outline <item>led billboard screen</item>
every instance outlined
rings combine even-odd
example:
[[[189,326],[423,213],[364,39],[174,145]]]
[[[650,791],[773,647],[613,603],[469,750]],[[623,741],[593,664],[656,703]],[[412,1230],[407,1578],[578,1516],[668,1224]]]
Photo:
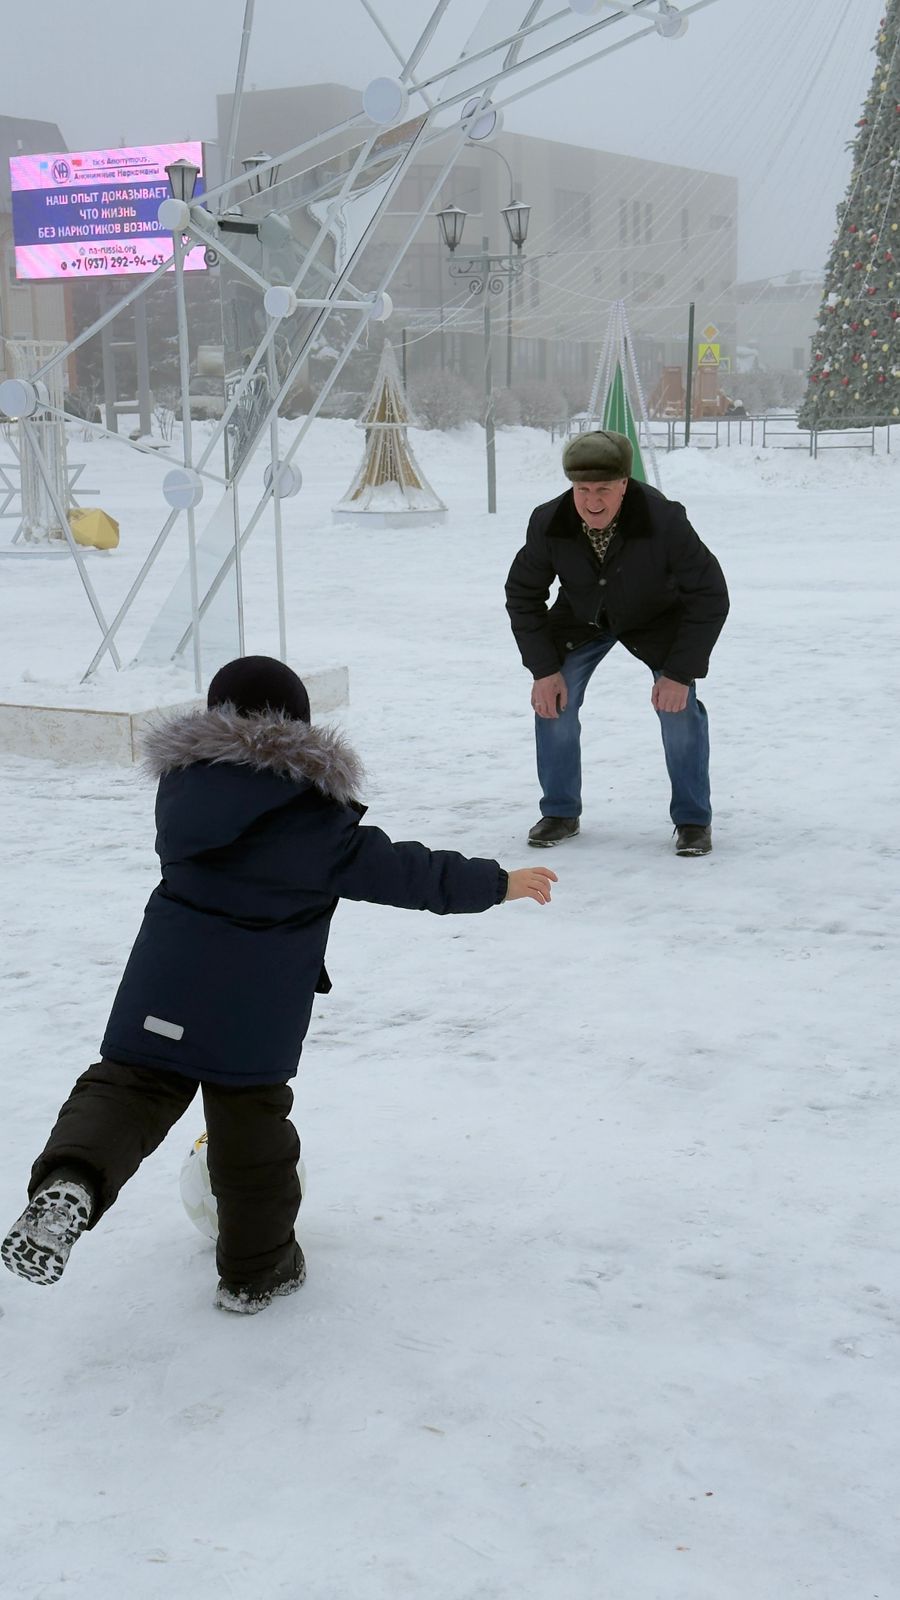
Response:
[[[200,168],[195,194],[203,192],[203,161],[200,141],[178,143],[83,152],[15,156],[10,158],[15,268],[19,280],[71,279],[151,272],[171,255],[171,237],[157,221],[158,207],[170,193],[165,167],[181,157]],[[200,245],[189,252],[184,263],[190,271],[204,268],[204,249]]]

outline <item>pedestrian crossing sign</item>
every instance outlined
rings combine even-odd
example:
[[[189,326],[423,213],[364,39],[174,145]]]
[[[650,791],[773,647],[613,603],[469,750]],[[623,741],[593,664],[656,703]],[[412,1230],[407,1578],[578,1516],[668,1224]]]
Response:
[[[721,347],[719,343],[701,342],[698,348],[698,366],[718,366],[720,362],[720,351]]]

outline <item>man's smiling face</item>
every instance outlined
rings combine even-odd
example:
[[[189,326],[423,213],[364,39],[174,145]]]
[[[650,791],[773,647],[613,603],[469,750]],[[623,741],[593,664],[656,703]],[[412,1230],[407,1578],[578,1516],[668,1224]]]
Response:
[[[593,529],[602,530],[608,526],[620,509],[628,482],[627,478],[620,479],[574,483],[572,487],[576,508],[583,522]]]

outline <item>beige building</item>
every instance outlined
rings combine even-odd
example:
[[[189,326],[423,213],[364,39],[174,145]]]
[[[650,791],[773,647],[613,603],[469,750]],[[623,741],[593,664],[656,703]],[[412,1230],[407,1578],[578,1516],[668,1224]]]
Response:
[[[738,365],[744,371],[759,369],[771,372],[806,372],[809,366],[811,341],[817,324],[823,291],[822,274],[809,271],[793,271],[778,277],[741,283],[736,286]]]
[[[643,380],[652,389],[663,365],[685,362],[689,303],[694,301],[697,336],[712,322],[726,361],[734,355],[736,328],[737,180],[728,176],[506,132],[489,147],[467,146],[442,186],[432,211],[452,202],[468,213],[460,256],[480,250],[483,235],[497,254],[510,249],[502,208],[510,202],[510,172],[515,197],[532,206],[524,270],[512,293],[494,298],[494,382],[502,387],[510,355],[513,385],[529,376],[555,380],[574,406],[586,402],[612,301],[625,299]],[[468,303],[465,283],[451,277],[436,221],[425,218],[392,281],[394,343],[407,328],[410,372],[444,362],[477,383],[483,370],[481,305]],[[301,88],[250,92],[243,99],[238,156],[287,149],[359,110],[360,93],[342,85],[313,85]],[[363,273],[375,273],[429,193],[440,170],[441,144],[428,146],[406,175],[365,259]],[[296,161],[273,196],[314,197],[318,185],[347,167],[357,130],[315,150],[315,167]],[[220,145],[227,143],[231,96],[218,101]]]
[[[12,223],[9,158],[21,154],[37,154],[68,149],[56,124],[0,115],[0,291],[0,380],[13,375],[6,340],[31,339],[67,342],[70,337],[67,287],[57,282],[19,282],[16,277]]]

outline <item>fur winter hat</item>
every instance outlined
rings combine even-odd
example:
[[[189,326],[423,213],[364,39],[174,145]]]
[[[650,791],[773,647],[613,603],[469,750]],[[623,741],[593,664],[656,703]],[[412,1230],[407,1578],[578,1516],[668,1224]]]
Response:
[[[252,716],[269,711],[297,721],[309,723],[311,719],[310,700],[302,680],[282,662],[266,656],[246,656],[227,663],[214,676],[209,686],[207,702],[209,710],[229,702],[241,716]]]
[[[563,472],[573,483],[610,481],[630,477],[633,460],[633,449],[630,440],[624,435],[607,429],[577,434],[566,442],[562,457]]]

